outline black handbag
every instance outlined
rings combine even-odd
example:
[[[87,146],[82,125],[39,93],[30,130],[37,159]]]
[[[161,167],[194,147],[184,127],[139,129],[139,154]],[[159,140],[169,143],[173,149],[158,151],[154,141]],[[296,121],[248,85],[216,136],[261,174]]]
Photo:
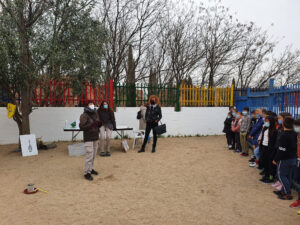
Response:
[[[142,115],[141,110],[140,111],[139,110],[137,114],[137,118],[139,121],[142,117]]]
[[[166,128],[166,124],[164,124],[160,123],[162,124],[154,128],[154,131],[159,135],[163,134],[167,132]]]

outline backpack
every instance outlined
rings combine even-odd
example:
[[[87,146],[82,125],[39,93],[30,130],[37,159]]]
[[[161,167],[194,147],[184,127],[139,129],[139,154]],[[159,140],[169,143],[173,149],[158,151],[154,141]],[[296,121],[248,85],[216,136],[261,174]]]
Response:
[[[137,119],[140,120],[142,118],[142,114],[141,111],[138,111],[137,115]]]

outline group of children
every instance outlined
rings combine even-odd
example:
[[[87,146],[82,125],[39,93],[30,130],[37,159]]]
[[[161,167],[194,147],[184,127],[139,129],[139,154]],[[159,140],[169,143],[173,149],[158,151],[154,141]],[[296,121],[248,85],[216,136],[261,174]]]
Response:
[[[240,154],[243,157],[250,156],[249,166],[258,168],[262,177],[260,181],[264,183],[271,184],[276,190],[273,192],[282,200],[293,200],[291,189],[294,188],[298,193],[298,199],[289,206],[293,208],[300,208],[300,119],[295,120],[289,113],[283,112],[278,115],[274,112],[263,109],[257,109],[251,112],[251,115],[248,107],[244,107],[242,112],[237,111],[234,107],[230,107],[224,125],[223,131],[226,135],[228,149]]]

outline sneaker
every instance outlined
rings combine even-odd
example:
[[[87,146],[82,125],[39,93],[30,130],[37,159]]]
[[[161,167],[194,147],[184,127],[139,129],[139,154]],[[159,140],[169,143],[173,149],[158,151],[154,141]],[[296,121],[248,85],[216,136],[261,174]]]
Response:
[[[247,157],[249,155],[245,153],[243,153],[239,154],[243,157]]]
[[[255,157],[257,156],[253,155],[252,154],[251,159],[255,159],[254,160],[257,158]]]
[[[300,200],[296,200],[296,201],[289,206],[292,208],[300,208]]]
[[[264,177],[258,181],[260,181],[260,182],[268,184],[271,183],[273,183],[273,181],[268,178]]]
[[[265,174],[265,171],[263,170],[258,174],[263,175]]]
[[[230,148],[228,149],[230,150],[234,150],[234,148],[232,147]]]
[[[281,191],[282,187],[282,186],[281,182],[280,185],[279,185],[275,188],[279,191]]]
[[[232,147],[232,145],[228,145],[228,149],[231,149]]]
[[[110,151],[109,153],[108,151],[105,156],[108,157],[112,156],[111,155]]]
[[[249,165],[249,167],[255,167],[256,165],[256,163],[255,162],[251,162]]]
[[[85,179],[89,180],[90,181],[94,180],[93,179],[93,178],[89,172],[88,174],[86,174],[84,175]]]
[[[156,151],[156,149],[154,148],[152,148],[152,153],[155,153]]]
[[[100,155],[101,157],[105,157],[107,155],[103,152],[101,152]]]
[[[284,194],[280,191],[273,191],[274,195],[275,194],[279,196]]]
[[[255,159],[250,159],[249,162],[252,163],[254,162],[255,164]]]
[[[96,175],[98,175],[98,172],[93,169],[91,172],[91,174]]]
[[[278,198],[284,200],[292,200],[293,198],[293,196],[284,194],[283,195],[279,195]]]
[[[137,152],[140,153],[144,153],[145,151],[145,149],[141,149]]]
[[[241,153],[241,150],[237,149],[233,152],[237,153]]]
[[[280,181],[275,182],[272,186],[272,187],[276,188],[277,186],[281,185]]]

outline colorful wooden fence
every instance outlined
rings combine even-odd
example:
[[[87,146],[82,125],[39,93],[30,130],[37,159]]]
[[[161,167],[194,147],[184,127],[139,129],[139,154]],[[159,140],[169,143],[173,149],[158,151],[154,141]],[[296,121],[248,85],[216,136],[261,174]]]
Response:
[[[71,82],[65,81],[61,81],[51,80],[53,81],[41,82],[37,83],[35,86],[32,99],[32,105],[42,107],[49,107],[53,106],[57,107],[61,106],[62,107],[85,106],[88,100],[93,100],[98,106],[104,100],[110,103],[113,108],[113,81],[111,80],[102,84],[97,84],[93,85],[90,83],[82,83],[79,88],[80,90],[75,91],[73,86]],[[2,102],[11,102],[8,96],[4,94],[3,89],[1,93]],[[17,92],[16,97],[19,104],[22,101]]]
[[[214,107],[223,106],[232,106],[233,104],[234,88],[233,86],[229,87],[207,87],[191,85],[181,85],[180,88],[180,105],[183,106],[190,106],[194,107],[205,106],[216,106]]]

